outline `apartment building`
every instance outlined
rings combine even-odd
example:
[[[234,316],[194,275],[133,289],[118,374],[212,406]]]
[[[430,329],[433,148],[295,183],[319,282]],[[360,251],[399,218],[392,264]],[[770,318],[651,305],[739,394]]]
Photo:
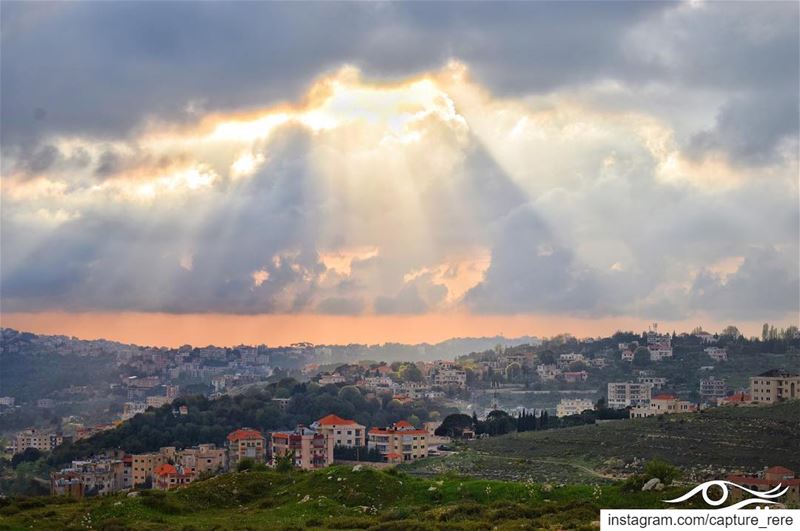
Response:
[[[466,371],[457,367],[452,367],[446,368],[437,369],[434,375],[433,380],[434,385],[443,386],[455,386],[463,388],[466,386]]]
[[[631,418],[641,418],[665,414],[687,413],[697,411],[697,405],[691,402],[680,400],[675,394],[661,394],[652,397],[649,404],[633,407],[631,413]]]
[[[333,440],[325,434],[300,425],[294,431],[275,432],[271,433],[271,453],[273,467],[277,462],[278,457],[290,456],[295,467],[305,470],[312,470],[326,467],[333,463],[333,451],[334,447]]]
[[[264,462],[266,459],[266,439],[259,431],[248,428],[242,428],[230,433],[226,439],[229,465],[232,469],[237,465],[240,460],[246,458],[252,459],[258,462]]]
[[[417,429],[407,421],[399,421],[391,426],[384,428],[371,428],[368,433],[368,448],[378,450],[387,462],[393,463],[406,462],[428,457],[428,432],[424,429]]]
[[[659,389],[663,388],[667,381],[667,379],[663,377],[645,376],[641,376],[637,378],[637,382],[643,384],[650,385],[654,389]]]
[[[155,469],[161,465],[168,462],[169,451],[154,452],[138,454],[132,454],[130,457],[130,475],[133,487],[145,484],[149,481],[152,482]]]
[[[727,395],[728,389],[727,383],[725,379],[717,378],[712,376],[708,378],[701,379],[700,384],[699,391],[701,399],[715,402],[719,398],[725,397]]]
[[[362,447],[366,445],[366,427],[350,419],[344,419],[335,415],[331,414],[320,419],[311,424],[311,428],[331,439],[333,446],[350,447]]]
[[[773,369],[750,379],[750,393],[753,403],[770,404],[786,400],[800,399],[800,374],[790,372],[778,369]]]
[[[215,444],[208,443],[185,449],[180,451],[177,457],[177,463],[181,465],[186,472],[198,476],[205,473],[209,473],[214,474],[223,471],[227,469],[227,454],[224,448],[218,448]]]
[[[625,382],[608,383],[608,397],[607,404],[610,409],[620,409],[632,406],[638,406],[645,405],[650,402],[652,388],[649,384]]]
[[[64,442],[64,437],[60,434],[48,432],[44,432],[35,428],[29,428],[18,433],[15,440],[15,453],[22,453],[28,448],[33,448],[45,452],[50,451]]]
[[[127,487],[124,476],[124,465],[121,460],[115,459],[100,458],[86,461],[73,461],[69,467],[50,474],[50,489],[51,495],[68,496],[79,498],[86,496],[95,496],[106,495],[120,491]]]
[[[556,414],[558,417],[562,417],[579,414],[586,410],[594,410],[594,403],[588,399],[571,399],[563,398],[557,405],[556,410]]]

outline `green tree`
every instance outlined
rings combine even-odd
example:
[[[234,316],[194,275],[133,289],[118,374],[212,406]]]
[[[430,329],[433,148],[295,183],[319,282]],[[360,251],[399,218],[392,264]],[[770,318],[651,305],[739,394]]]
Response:
[[[416,365],[412,364],[407,364],[403,366],[400,372],[400,376],[404,381],[411,382],[422,382],[424,378],[421,371]]]
[[[638,347],[634,352],[633,364],[638,367],[646,366],[651,363],[650,352],[647,347]]]
[[[539,359],[542,364],[549,365],[555,364],[556,362],[555,354],[550,350],[546,350],[539,354]]]
[[[729,325],[723,329],[721,335],[736,340],[740,338],[742,334],[737,327],[733,325]]]

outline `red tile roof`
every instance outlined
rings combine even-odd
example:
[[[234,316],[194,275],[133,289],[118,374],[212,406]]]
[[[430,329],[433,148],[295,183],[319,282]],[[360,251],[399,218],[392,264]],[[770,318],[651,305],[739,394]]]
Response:
[[[734,394],[723,399],[726,402],[748,402],[751,400],[751,396],[744,392],[739,392]]]
[[[317,424],[324,426],[331,425],[353,425],[357,423],[354,420],[344,419],[333,414],[330,414],[322,418],[317,421]]]
[[[772,474],[779,474],[783,476],[794,476],[794,471],[785,467],[779,466],[775,466],[767,469],[765,473]]]
[[[652,396],[652,400],[677,400],[677,396],[673,394],[665,393],[667,394],[660,394],[653,397]]]
[[[163,464],[155,469],[155,474],[159,476],[170,475],[174,475],[178,473],[176,467],[170,464]]]
[[[775,486],[780,485],[784,487],[789,486],[800,486],[800,479],[785,479],[781,480],[775,479],[770,479],[747,476],[730,475],[725,478],[734,483],[745,486],[748,485],[754,485]]]
[[[414,428],[412,424],[404,420],[403,420],[396,422],[393,427],[400,428],[406,428],[410,427]]]
[[[233,431],[227,436],[227,440],[231,442],[236,442],[241,440],[264,439],[263,435],[259,431],[248,428],[243,428]]]

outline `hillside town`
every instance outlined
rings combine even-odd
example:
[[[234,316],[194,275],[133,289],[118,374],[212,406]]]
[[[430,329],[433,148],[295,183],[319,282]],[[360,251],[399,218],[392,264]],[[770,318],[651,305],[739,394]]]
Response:
[[[96,424],[82,423],[73,416],[59,420],[55,426],[31,425],[5,435],[5,458],[35,459],[85,442],[156,413],[179,423],[193,416],[193,405],[180,397],[192,396],[195,388],[183,378],[187,366],[199,378],[209,377],[205,399],[212,405],[234,396],[246,397],[268,387],[268,408],[297,423],[270,429],[254,425],[236,427],[221,439],[195,436],[187,446],[168,445],[145,451],[131,451],[123,445],[88,454],[71,454],[69,461],[50,472],[50,494],[80,497],[146,488],[171,490],[217,474],[259,466],[315,470],[336,463],[353,463],[360,466],[394,466],[448,453],[451,444],[466,439],[492,437],[516,431],[551,429],[594,423],[686,414],[721,407],[755,407],[800,399],[800,373],[777,367],[744,375],[727,370],[747,360],[748,350],[766,343],[718,334],[713,336],[700,330],[687,334],[660,334],[655,325],[641,335],[628,333],[594,341],[562,337],[534,345],[500,346],[447,359],[385,362],[367,361],[325,363],[329,354],[313,357],[318,347],[304,345],[291,355],[258,347],[141,350],[114,344],[123,360],[117,382],[108,385],[125,400],[115,417]],[[342,405],[315,418],[306,416],[312,396],[343,396],[376,409],[394,411],[393,416],[367,417],[353,409],[361,421],[341,415]],[[65,395],[57,393],[35,399],[35,407],[44,411],[58,410]],[[87,343],[77,351],[83,359],[104,356],[108,343]],[[12,418],[20,409],[14,396],[0,397],[1,418]],[[31,343],[57,349],[75,342],[36,337]],[[787,356],[797,356],[800,336],[789,329]],[[3,342],[3,354],[20,353],[20,341]],[[69,393],[91,394],[92,385],[70,386]],[[225,374],[219,369],[236,369],[236,374]],[[692,378],[687,377],[687,365],[695,371]],[[684,368],[676,369],[674,361],[680,359]],[[14,340],[19,335],[3,331]]]

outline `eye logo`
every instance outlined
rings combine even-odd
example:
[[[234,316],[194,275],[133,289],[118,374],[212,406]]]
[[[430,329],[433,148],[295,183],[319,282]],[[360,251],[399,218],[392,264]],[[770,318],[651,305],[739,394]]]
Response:
[[[719,480],[709,481],[697,486],[687,493],[680,497],[670,500],[662,500],[667,503],[679,503],[690,499],[695,496],[698,492],[702,493],[703,500],[709,505],[713,507],[717,507],[723,504],[727,500],[729,493],[729,487],[737,488],[755,497],[743,500],[733,505],[723,508],[727,510],[735,510],[753,504],[779,504],[772,498],[779,498],[788,492],[789,488],[788,486],[782,489],[780,484],[768,491],[762,492],[749,489],[745,487],[729,481]],[[722,495],[717,499],[710,498],[708,491],[713,486],[718,486],[722,491]]]

